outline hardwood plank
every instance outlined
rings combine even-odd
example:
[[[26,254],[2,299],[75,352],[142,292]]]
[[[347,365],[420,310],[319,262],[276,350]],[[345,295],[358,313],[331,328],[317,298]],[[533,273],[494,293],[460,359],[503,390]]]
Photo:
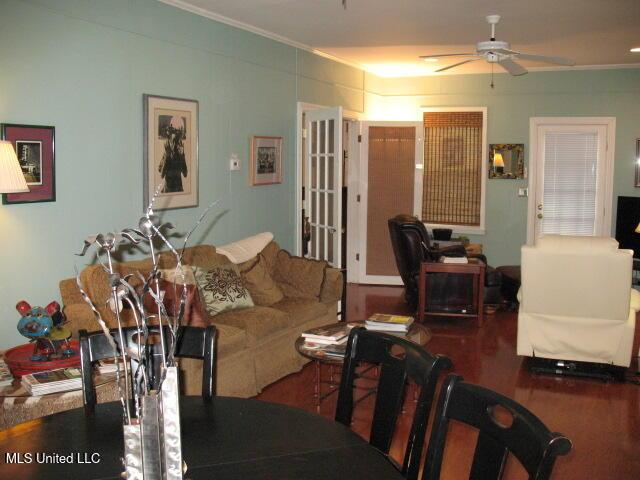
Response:
[[[463,375],[466,380],[491,388],[520,402],[542,419],[550,429],[562,432],[572,440],[574,447],[569,456],[558,458],[553,478],[566,480],[601,479],[627,479],[640,478],[640,387],[630,383],[604,383],[598,380],[564,377],[532,375],[522,364],[524,360],[516,354],[517,312],[499,312],[485,317],[484,326],[479,329],[470,320],[426,316],[426,324],[434,336],[426,347],[432,352],[449,356],[454,363],[454,371]],[[347,295],[347,312],[349,320],[364,319],[374,313],[414,314],[403,301],[401,287],[357,285],[349,284]],[[310,364],[300,372],[289,376],[265,389],[257,398],[296,406],[312,412],[316,411],[314,395],[314,371]],[[466,426],[454,425],[448,442],[443,469],[443,478],[463,478],[470,471],[476,434]],[[370,397],[359,403],[354,410],[353,430],[365,438],[369,432],[374,398]],[[396,438],[406,438],[413,406],[413,395],[408,395],[398,426]],[[515,462],[507,461],[507,478],[525,479],[524,470]],[[334,418],[335,394],[321,403],[321,414],[329,418]],[[401,441],[393,441],[391,456],[397,459],[402,457],[404,446]],[[638,352],[640,333],[640,322],[637,321],[633,353]]]

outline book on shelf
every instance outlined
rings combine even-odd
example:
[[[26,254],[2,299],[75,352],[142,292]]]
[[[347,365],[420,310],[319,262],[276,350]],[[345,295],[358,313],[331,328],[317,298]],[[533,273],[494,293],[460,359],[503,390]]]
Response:
[[[308,330],[301,334],[305,341],[327,343],[336,343],[342,340],[345,342],[351,330],[352,325],[345,323],[341,323],[327,327],[319,327]]]
[[[377,331],[400,332],[407,332],[414,320],[413,317],[387,314],[378,314],[373,315],[365,321],[365,326],[368,330]]]
[[[82,386],[81,371],[77,368],[63,368],[48,371],[36,372],[26,375],[21,378],[21,383],[30,395],[40,395],[80,389]]]
[[[441,263],[452,264],[467,264],[469,263],[467,257],[463,257],[463,256],[458,257],[444,256],[444,255],[439,258],[439,262]]]
[[[12,374],[5,361],[0,358],[0,387],[11,385],[14,379]]]

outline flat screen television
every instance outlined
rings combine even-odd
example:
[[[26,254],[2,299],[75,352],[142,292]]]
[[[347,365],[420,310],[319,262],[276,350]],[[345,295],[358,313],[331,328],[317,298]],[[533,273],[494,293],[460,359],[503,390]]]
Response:
[[[616,224],[616,239],[619,243],[619,247],[625,249],[632,249],[634,252],[634,258],[640,258],[640,233],[634,233],[640,221],[640,197],[628,197],[620,196],[618,198]]]

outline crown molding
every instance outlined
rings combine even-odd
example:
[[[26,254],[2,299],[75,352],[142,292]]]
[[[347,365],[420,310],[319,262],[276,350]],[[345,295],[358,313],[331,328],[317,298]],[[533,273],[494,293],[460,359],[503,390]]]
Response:
[[[247,31],[301,50],[307,51],[327,59],[332,60],[353,67],[380,78],[413,78],[425,76],[467,75],[486,74],[490,72],[461,72],[431,73],[423,75],[408,77],[380,77],[374,73],[366,69],[362,64],[344,59],[322,51],[310,46],[281,35],[260,28],[210,11],[190,4],[182,0],[157,0],[160,2],[177,8],[236,28]],[[592,65],[562,66],[534,67],[526,67],[530,72],[545,71],[595,70],[618,69],[629,69],[640,68],[640,63],[633,63],[631,64],[614,64]]]
[[[330,54],[316,49],[311,46],[298,42],[289,38],[260,28],[210,11],[190,4],[181,0],[157,0],[160,2],[177,8],[239,29],[244,30],[295,48],[313,53],[313,54],[365,71],[362,65]]]

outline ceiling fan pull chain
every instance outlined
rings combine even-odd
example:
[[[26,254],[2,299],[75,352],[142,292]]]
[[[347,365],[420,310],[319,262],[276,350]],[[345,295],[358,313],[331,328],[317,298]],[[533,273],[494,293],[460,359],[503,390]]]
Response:
[[[494,88],[494,65],[495,64],[491,63],[491,81],[490,85],[493,90]]]

